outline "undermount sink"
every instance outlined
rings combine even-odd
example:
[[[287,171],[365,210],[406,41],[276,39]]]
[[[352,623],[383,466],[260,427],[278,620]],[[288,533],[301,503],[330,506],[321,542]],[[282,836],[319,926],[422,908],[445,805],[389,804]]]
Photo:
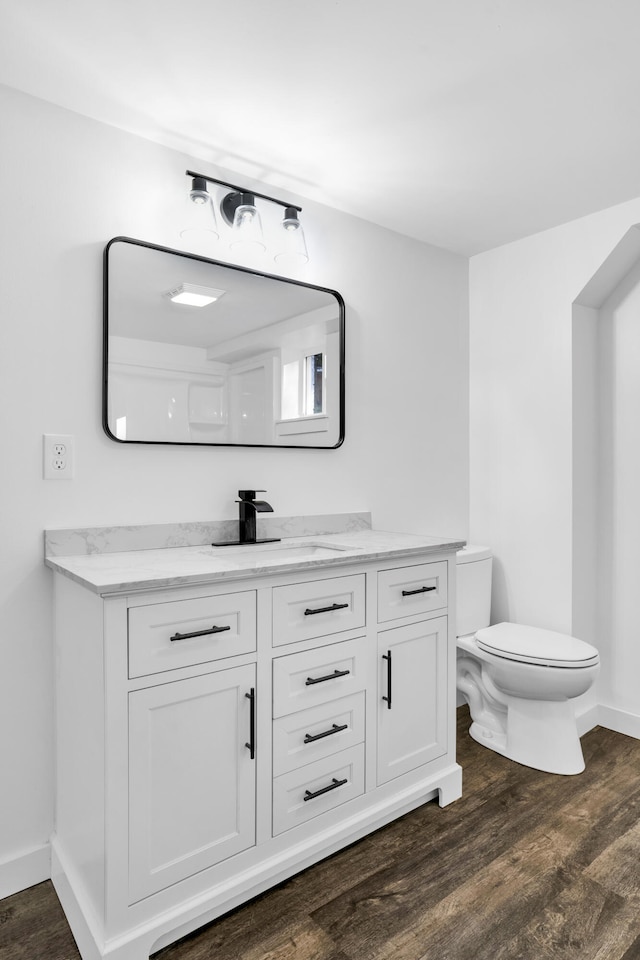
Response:
[[[328,558],[347,551],[348,547],[315,542],[308,542],[297,544],[290,544],[285,542],[270,544],[248,544],[232,549],[222,548],[221,556],[226,556],[237,561],[244,559],[252,562],[256,562],[262,559],[267,559],[272,562],[279,559],[285,561],[294,558],[307,559],[319,559]],[[217,553],[218,548],[214,548]]]

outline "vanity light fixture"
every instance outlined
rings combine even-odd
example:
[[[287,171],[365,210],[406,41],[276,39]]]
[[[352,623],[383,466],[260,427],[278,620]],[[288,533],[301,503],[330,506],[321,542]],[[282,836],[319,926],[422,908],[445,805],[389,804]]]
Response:
[[[184,282],[180,284],[163,294],[175,303],[198,307],[203,307],[218,300],[226,291],[201,285],[193,284]]]
[[[209,240],[216,239],[219,235],[216,227],[211,231],[210,223],[215,224],[214,201],[206,186],[209,182],[230,190],[220,198],[219,207],[221,218],[231,229],[230,247],[239,249],[263,252],[266,248],[260,213],[256,203],[256,198],[284,207],[284,217],[280,222],[274,257],[277,262],[293,265],[305,263],[309,260],[303,229],[298,216],[303,208],[267,195],[243,188],[233,184],[187,170],[186,175],[192,179],[192,188],[189,195],[192,205],[200,207],[207,214],[206,221],[210,228]],[[181,236],[193,239],[186,229],[182,229]]]

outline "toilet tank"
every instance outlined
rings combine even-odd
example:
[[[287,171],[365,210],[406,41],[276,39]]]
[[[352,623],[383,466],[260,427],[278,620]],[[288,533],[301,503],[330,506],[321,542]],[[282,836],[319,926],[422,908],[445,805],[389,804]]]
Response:
[[[492,554],[488,547],[468,545],[456,553],[456,636],[463,636],[475,633],[479,629],[490,625]]]

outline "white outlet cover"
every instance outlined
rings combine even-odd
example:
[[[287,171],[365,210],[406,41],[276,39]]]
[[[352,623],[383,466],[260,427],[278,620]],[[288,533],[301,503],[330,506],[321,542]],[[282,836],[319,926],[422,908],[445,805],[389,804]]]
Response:
[[[60,480],[72,480],[74,476],[74,439],[73,435],[45,434],[43,438],[43,479]]]

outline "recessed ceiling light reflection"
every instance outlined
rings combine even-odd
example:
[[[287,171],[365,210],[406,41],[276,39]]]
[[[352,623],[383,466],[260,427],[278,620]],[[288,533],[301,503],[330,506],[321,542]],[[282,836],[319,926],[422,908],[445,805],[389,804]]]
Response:
[[[163,295],[175,303],[197,307],[203,307],[218,300],[226,291],[205,286],[188,283],[182,283],[168,291],[166,291]]]

